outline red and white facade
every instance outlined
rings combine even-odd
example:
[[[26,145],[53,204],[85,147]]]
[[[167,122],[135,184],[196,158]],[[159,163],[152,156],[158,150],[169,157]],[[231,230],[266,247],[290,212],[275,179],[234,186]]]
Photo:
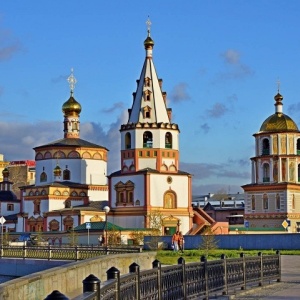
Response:
[[[128,122],[120,127],[121,141],[121,170],[109,175],[109,203],[111,211],[112,222],[120,226],[130,228],[149,228],[148,215],[159,211],[163,216],[163,233],[170,234],[179,229],[185,234],[193,227],[192,221],[193,213],[191,202],[192,192],[191,181],[191,175],[179,169],[179,126],[172,122],[172,110],[166,106],[166,93],[162,91],[162,80],[159,80],[153,63],[152,54],[154,43],[150,36],[150,30],[148,30],[148,36],[144,43],[146,52],[146,56],[140,77],[137,83],[137,88],[133,96],[132,106],[128,111]]]

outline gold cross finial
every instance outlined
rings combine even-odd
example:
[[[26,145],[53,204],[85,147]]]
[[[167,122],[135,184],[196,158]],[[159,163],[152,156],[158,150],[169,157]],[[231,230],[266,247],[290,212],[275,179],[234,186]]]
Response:
[[[71,69],[71,74],[68,78],[67,80],[69,84],[71,92],[71,94],[73,94],[75,87],[75,83],[76,85],[77,81],[73,74],[73,70],[74,71],[72,67]]]
[[[277,90],[279,94],[280,88],[280,80],[278,78],[277,83]]]
[[[148,34],[149,37],[150,35],[150,31],[152,23],[151,22],[149,16],[148,17],[148,18],[146,22]]]

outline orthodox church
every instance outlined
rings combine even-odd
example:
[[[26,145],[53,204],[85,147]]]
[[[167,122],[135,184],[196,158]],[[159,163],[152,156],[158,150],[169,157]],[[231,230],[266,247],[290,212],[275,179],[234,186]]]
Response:
[[[64,116],[63,126],[64,138],[59,140],[43,145],[34,148],[36,165],[36,180],[34,185],[29,185],[21,187],[22,197],[22,203],[21,212],[18,216],[18,220],[17,231],[60,231],[67,230],[95,218],[99,221],[102,220],[97,214],[103,214],[102,207],[97,209],[89,205],[92,201],[108,200],[107,169],[107,155],[108,149],[102,146],[94,144],[80,138],[80,122],[81,104],[74,99],[74,91],[76,80],[72,72],[68,79],[70,86],[70,98],[63,104],[62,109]]]
[[[158,78],[152,57],[154,42],[150,35],[150,23],[148,19],[148,36],[144,42],[145,52],[145,58],[140,77],[137,81],[137,87],[133,95],[132,105],[128,112],[128,120],[126,124],[121,125],[120,131],[121,137],[121,169],[109,176],[109,203],[111,211],[112,222],[122,227],[149,228],[151,225],[147,216],[152,215],[159,211],[163,220],[162,226],[164,234],[171,234],[180,229],[185,234],[193,227],[193,210],[191,205],[192,193],[192,182],[190,174],[180,170],[179,137],[180,133],[179,126],[172,122],[172,109],[167,107],[167,94],[162,89],[162,80]]]
[[[245,193],[245,220],[249,222],[249,229],[269,230],[274,231],[284,230],[284,226],[290,232],[298,232],[300,227],[300,132],[295,122],[287,115],[283,113],[283,97],[279,92],[275,96],[275,113],[268,117],[262,124],[259,131],[254,134],[255,142],[255,156],[251,158],[252,168],[252,183],[243,186]]]

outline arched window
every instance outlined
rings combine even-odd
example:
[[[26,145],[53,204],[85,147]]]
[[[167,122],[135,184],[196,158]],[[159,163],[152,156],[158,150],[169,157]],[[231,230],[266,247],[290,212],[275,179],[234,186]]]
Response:
[[[63,180],[70,180],[70,170],[66,169],[63,171]]]
[[[300,139],[297,139],[297,155],[300,155]]]
[[[65,203],[65,208],[71,208],[71,200],[66,200]]]
[[[263,182],[270,182],[270,171],[269,164],[265,163],[263,165]]]
[[[40,182],[46,182],[47,180],[47,174],[44,172],[42,172],[40,176]]]
[[[125,148],[127,149],[131,149],[131,135],[128,131],[125,136]]]
[[[279,210],[280,208],[280,196],[277,192],[276,197],[276,209]]]
[[[153,142],[152,133],[148,131],[146,131],[145,133],[144,131],[143,138],[143,147],[146,148],[152,148],[153,144]]]
[[[251,210],[254,211],[255,211],[256,206],[255,203],[256,205],[255,201],[256,203],[255,197],[256,196],[252,195],[251,202]]]
[[[169,132],[167,132],[165,136],[165,148],[169,148],[172,149],[172,134]]]
[[[263,138],[262,149],[262,155],[269,155],[270,153],[270,146],[269,141],[266,137],[264,140]]]
[[[170,191],[169,190],[166,194],[165,192],[164,199],[164,208],[169,209],[173,209],[177,207],[176,198],[176,196],[174,192]]]
[[[268,198],[267,194],[264,194],[263,197],[263,208],[264,210],[268,210],[269,204],[268,206],[269,202],[268,204]]]

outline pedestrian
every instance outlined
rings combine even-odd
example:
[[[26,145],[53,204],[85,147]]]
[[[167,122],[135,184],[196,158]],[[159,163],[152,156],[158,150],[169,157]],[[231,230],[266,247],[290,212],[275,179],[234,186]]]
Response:
[[[179,247],[178,249],[179,245],[179,231],[175,231],[177,232],[173,234],[172,239],[172,244],[174,247],[174,251],[178,251]]]
[[[179,241],[178,243],[179,249],[183,254],[184,248],[184,237],[181,231],[179,233]]]
[[[102,246],[103,239],[101,234],[98,239],[99,243],[99,246]]]

